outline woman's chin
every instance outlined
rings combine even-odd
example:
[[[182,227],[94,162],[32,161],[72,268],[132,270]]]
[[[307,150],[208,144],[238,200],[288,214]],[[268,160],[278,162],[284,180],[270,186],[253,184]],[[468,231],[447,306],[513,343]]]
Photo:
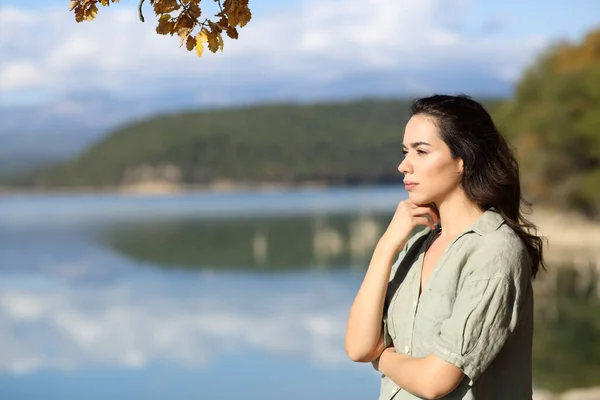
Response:
[[[413,203],[418,205],[423,204],[427,204],[431,202],[431,201],[428,197],[420,195],[416,193],[412,192],[409,191],[408,194],[409,200]]]

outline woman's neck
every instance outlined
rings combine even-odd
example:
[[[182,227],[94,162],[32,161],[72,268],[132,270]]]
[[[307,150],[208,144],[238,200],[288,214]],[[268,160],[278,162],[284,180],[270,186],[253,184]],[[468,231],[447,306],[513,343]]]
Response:
[[[450,239],[462,233],[478,219],[485,212],[477,205],[468,200],[462,190],[460,190],[446,197],[441,203],[436,204],[439,211],[442,230],[440,236],[445,239]]]

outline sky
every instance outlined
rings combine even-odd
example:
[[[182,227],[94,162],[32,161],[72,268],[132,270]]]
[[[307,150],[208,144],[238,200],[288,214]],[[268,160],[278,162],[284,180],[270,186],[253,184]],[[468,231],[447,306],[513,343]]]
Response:
[[[137,0],[124,0],[108,8],[101,8],[95,21],[77,24],[68,9],[68,0],[0,0],[0,136],[41,132],[98,132],[132,119],[185,108],[218,107],[261,102],[308,102],[365,97],[406,97],[438,92],[460,92],[476,95],[508,96],[523,72],[548,45],[559,40],[580,40],[587,31],[600,26],[600,2],[596,0],[497,1],[493,0],[328,0],[250,1],[254,19],[240,32],[239,40],[226,39],[223,53],[206,53],[201,59],[179,47],[178,38],[156,35],[151,5],[145,5],[146,24],[137,19]]]

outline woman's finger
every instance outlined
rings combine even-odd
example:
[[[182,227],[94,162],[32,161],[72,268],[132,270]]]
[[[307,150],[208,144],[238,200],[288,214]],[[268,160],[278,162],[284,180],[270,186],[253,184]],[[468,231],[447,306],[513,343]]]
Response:
[[[434,223],[438,223],[439,221],[439,215],[434,208],[430,208],[429,215],[431,215],[434,222]]]
[[[416,216],[429,215],[434,223],[440,222],[439,221],[439,219],[437,215],[434,210],[429,207],[423,206],[419,207],[411,210],[411,215]]]
[[[407,199],[405,200],[400,202],[400,204],[404,204],[406,205],[408,209],[413,209],[418,207],[420,206],[416,204],[411,201],[409,200],[411,199]]]
[[[426,217],[414,217],[414,221],[417,225],[421,225],[430,227],[433,230],[435,230],[435,227],[433,223]]]

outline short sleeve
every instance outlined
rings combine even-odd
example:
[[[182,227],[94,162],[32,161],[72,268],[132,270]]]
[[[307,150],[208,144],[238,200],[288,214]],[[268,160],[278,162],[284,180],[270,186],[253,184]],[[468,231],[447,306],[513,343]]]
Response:
[[[436,356],[460,368],[470,379],[471,384],[484,372],[498,354],[515,328],[518,317],[518,308],[517,290],[509,276],[496,276],[487,278],[475,279],[465,282],[456,298],[451,316],[442,323],[440,330],[434,337],[433,352]]]

